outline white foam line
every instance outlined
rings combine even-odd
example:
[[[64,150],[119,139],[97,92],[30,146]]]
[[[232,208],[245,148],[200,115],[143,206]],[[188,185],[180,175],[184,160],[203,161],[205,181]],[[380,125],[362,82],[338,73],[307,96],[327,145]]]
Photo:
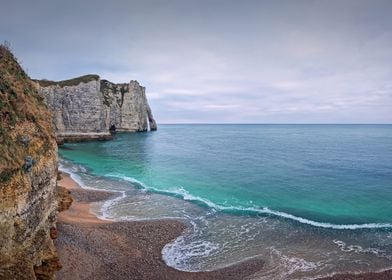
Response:
[[[388,223],[377,223],[355,224],[343,224],[343,225],[328,223],[319,222],[310,220],[300,217],[294,216],[294,215],[278,211],[271,210],[267,208],[263,208],[263,210],[260,210],[260,213],[267,213],[278,216],[297,221],[301,223],[323,228],[338,229],[365,229],[388,228],[392,228],[392,224]]]
[[[69,174],[69,175],[73,181],[74,180],[81,188],[91,190],[100,191],[104,191],[114,193],[120,193],[121,195],[114,197],[116,198],[105,200],[101,207],[100,211],[102,212],[102,215],[95,214],[101,219],[104,220],[112,220],[109,215],[108,212],[109,207],[113,206],[115,204],[120,200],[126,197],[125,191],[122,191],[105,189],[90,187],[86,185],[78,174],[74,173],[74,172],[71,168],[66,168],[63,164],[59,163],[59,167],[58,169],[62,172]]]
[[[146,185],[136,179],[118,174],[113,173],[106,176],[118,178],[127,181],[139,184],[141,186],[145,189],[164,194],[168,194],[180,196],[183,200],[200,202],[218,211],[239,211],[250,212],[258,214],[268,214],[292,220],[296,221],[300,223],[322,228],[329,229],[349,230],[366,229],[371,229],[392,228],[392,223],[376,223],[354,224],[335,224],[315,221],[300,217],[287,213],[270,209],[266,207],[262,208],[248,207],[242,207],[226,206],[218,205],[206,199],[192,195],[182,188],[174,190],[162,190],[152,187]]]
[[[112,219],[108,213],[109,212],[109,208],[111,207],[126,197],[125,191],[116,191],[117,193],[121,193],[121,195],[112,199],[108,200],[105,201],[102,205],[100,210],[102,213],[103,214],[99,217],[105,220],[112,220]]]
[[[101,191],[113,192],[114,193],[120,192],[121,191],[112,190],[108,189],[98,188],[91,187],[86,185],[78,174],[77,174],[71,169],[67,168],[60,164],[59,165],[59,169],[60,171],[69,175],[73,181],[75,181],[81,188],[90,190]]]
[[[335,272],[333,273],[328,273],[323,275],[317,276],[316,276],[313,278],[309,278],[309,280],[314,280],[322,278],[334,277],[333,276],[341,274],[340,272]],[[377,270],[371,272],[373,273],[382,273],[387,271],[392,270],[392,267],[386,267],[388,268],[384,268]],[[364,273],[366,273],[366,271],[349,271],[344,273],[355,275],[360,275]]]
[[[59,167],[58,169],[62,172],[69,174],[72,180],[74,180],[77,184],[83,188],[88,188],[84,183],[81,178],[80,176],[75,173],[70,169],[65,167],[60,163],[59,162]]]

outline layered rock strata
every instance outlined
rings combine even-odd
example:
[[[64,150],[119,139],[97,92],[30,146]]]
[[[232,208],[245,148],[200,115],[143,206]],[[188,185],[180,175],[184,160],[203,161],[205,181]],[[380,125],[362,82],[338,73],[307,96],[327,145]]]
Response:
[[[52,239],[56,226],[56,219],[58,211],[58,205],[56,184],[57,174],[57,148],[55,134],[52,128],[50,113],[44,103],[42,98],[38,93],[33,83],[21,68],[12,54],[7,47],[0,45],[0,52],[0,204],[0,279],[53,279],[55,271],[61,268]]]
[[[38,89],[40,93],[44,96],[45,101],[53,115],[53,120],[59,140],[64,140],[69,142],[93,139],[106,139],[110,138],[110,130],[121,131],[141,131],[156,130],[157,126],[148,103],[145,92],[145,87],[141,86],[137,81],[131,81],[128,83],[116,84],[105,80],[101,80],[99,76],[95,75],[88,75],[65,81],[55,82],[43,80],[37,81]]]

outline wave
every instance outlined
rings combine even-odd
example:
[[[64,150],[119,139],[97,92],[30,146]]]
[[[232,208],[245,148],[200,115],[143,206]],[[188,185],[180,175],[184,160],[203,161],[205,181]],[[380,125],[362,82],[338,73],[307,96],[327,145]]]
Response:
[[[213,243],[209,241],[201,240],[197,240],[189,242],[185,240],[184,236],[180,236],[171,243],[166,244],[162,250],[163,259],[168,266],[174,267],[179,270],[184,271],[192,272],[200,270],[195,267],[190,269],[188,262],[191,259],[197,257],[207,257],[211,255],[219,249],[219,245]]]
[[[99,216],[99,218],[106,220],[113,220],[112,216],[109,214],[112,207],[118,203],[118,202],[126,197],[125,191],[116,191],[116,193],[120,193],[120,195],[112,199],[106,200],[101,207],[101,213]]]
[[[85,173],[89,172],[81,165],[73,164],[69,167],[66,167],[60,160],[59,165],[59,171],[69,174],[72,180],[74,180],[81,188],[86,189],[97,191],[105,191],[119,194],[119,195],[105,201],[103,203],[100,210],[101,213],[96,213],[99,218],[103,220],[113,220],[109,214],[110,208],[117,204],[118,202],[126,197],[125,191],[112,190],[110,189],[96,188],[88,186],[77,173]]]
[[[284,254],[279,250],[271,246],[271,250],[272,254],[276,255],[280,260],[281,265],[283,265],[286,269],[286,270],[283,276],[287,277],[289,275],[294,273],[298,271],[301,272],[306,272],[319,269],[323,263],[319,262],[315,262],[303,259],[304,258],[289,256]]]
[[[76,173],[82,171],[83,173],[85,169],[80,166],[74,165],[70,166],[72,167],[67,167],[63,164],[60,161],[59,164],[59,168],[58,166],[59,171],[69,174],[72,180],[73,180],[79,185],[83,188],[88,188],[84,183],[81,178],[81,177]]]
[[[252,214],[256,215],[261,214],[265,214],[280,217],[316,227],[328,229],[348,230],[369,229],[379,229],[392,228],[392,223],[375,223],[353,224],[335,224],[331,223],[314,221],[306,218],[300,217],[287,213],[270,209],[267,207],[258,208],[254,207],[249,207],[227,206],[217,204],[207,199],[192,195],[189,192],[182,188],[170,190],[162,190],[154,187],[148,186],[134,178],[114,173],[106,174],[107,177],[116,178],[136,184],[143,189],[154,192],[155,193],[169,195],[207,207],[219,211],[229,213],[248,214]]]
[[[378,257],[384,257],[388,259],[392,259],[392,256],[386,254],[386,251],[378,248],[371,248],[373,247],[365,248],[361,247],[363,246],[357,245],[349,245],[347,244],[343,241],[335,239],[334,241],[333,239],[333,243],[337,245],[340,250],[344,252],[354,253],[358,254],[363,253],[370,253],[375,255]]]
[[[86,174],[89,172],[83,166],[76,164],[73,163],[72,166],[67,167],[61,162],[59,162],[59,168],[58,166],[59,171],[69,174],[72,180],[76,182],[81,188],[86,189],[98,191],[106,191],[115,193],[122,192],[120,191],[119,191],[108,189],[92,187],[86,184],[85,182],[79,174]],[[61,161],[65,162],[64,160]]]

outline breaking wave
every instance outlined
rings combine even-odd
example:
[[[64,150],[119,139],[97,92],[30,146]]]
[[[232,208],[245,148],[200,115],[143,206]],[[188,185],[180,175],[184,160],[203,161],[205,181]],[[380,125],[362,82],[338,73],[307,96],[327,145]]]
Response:
[[[119,179],[133,183],[139,187],[148,191],[151,191],[155,193],[163,194],[173,196],[188,201],[190,201],[199,205],[219,211],[235,214],[251,214],[256,215],[263,214],[275,216],[291,220],[316,227],[330,229],[346,230],[369,229],[373,229],[392,228],[392,223],[375,223],[353,224],[335,224],[331,223],[314,221],[306,218],[296,216],[292,214],[270,209],[267,207],[249,207],[227,206],[217,204],[207,199],[192,195],[183,188],[179,188],[171,190],[163,190],[149,186],[133,178],[119,174],[111,173],[106,175],[106,176]]]

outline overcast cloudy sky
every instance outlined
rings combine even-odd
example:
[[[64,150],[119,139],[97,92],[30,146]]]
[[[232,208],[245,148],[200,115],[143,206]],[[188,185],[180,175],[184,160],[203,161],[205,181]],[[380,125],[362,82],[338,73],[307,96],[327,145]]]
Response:
[[[93,0],[89,1],[75,0],[0,0],[0,41],[7,40],[31,77],[61,80],[94,72],[114,82],[126,82],[134,78],[146,87],[150,104],[159,123],[205,122],[268,123],[392,123],[392,0],[306,0],[269,1],[255,0]]]

